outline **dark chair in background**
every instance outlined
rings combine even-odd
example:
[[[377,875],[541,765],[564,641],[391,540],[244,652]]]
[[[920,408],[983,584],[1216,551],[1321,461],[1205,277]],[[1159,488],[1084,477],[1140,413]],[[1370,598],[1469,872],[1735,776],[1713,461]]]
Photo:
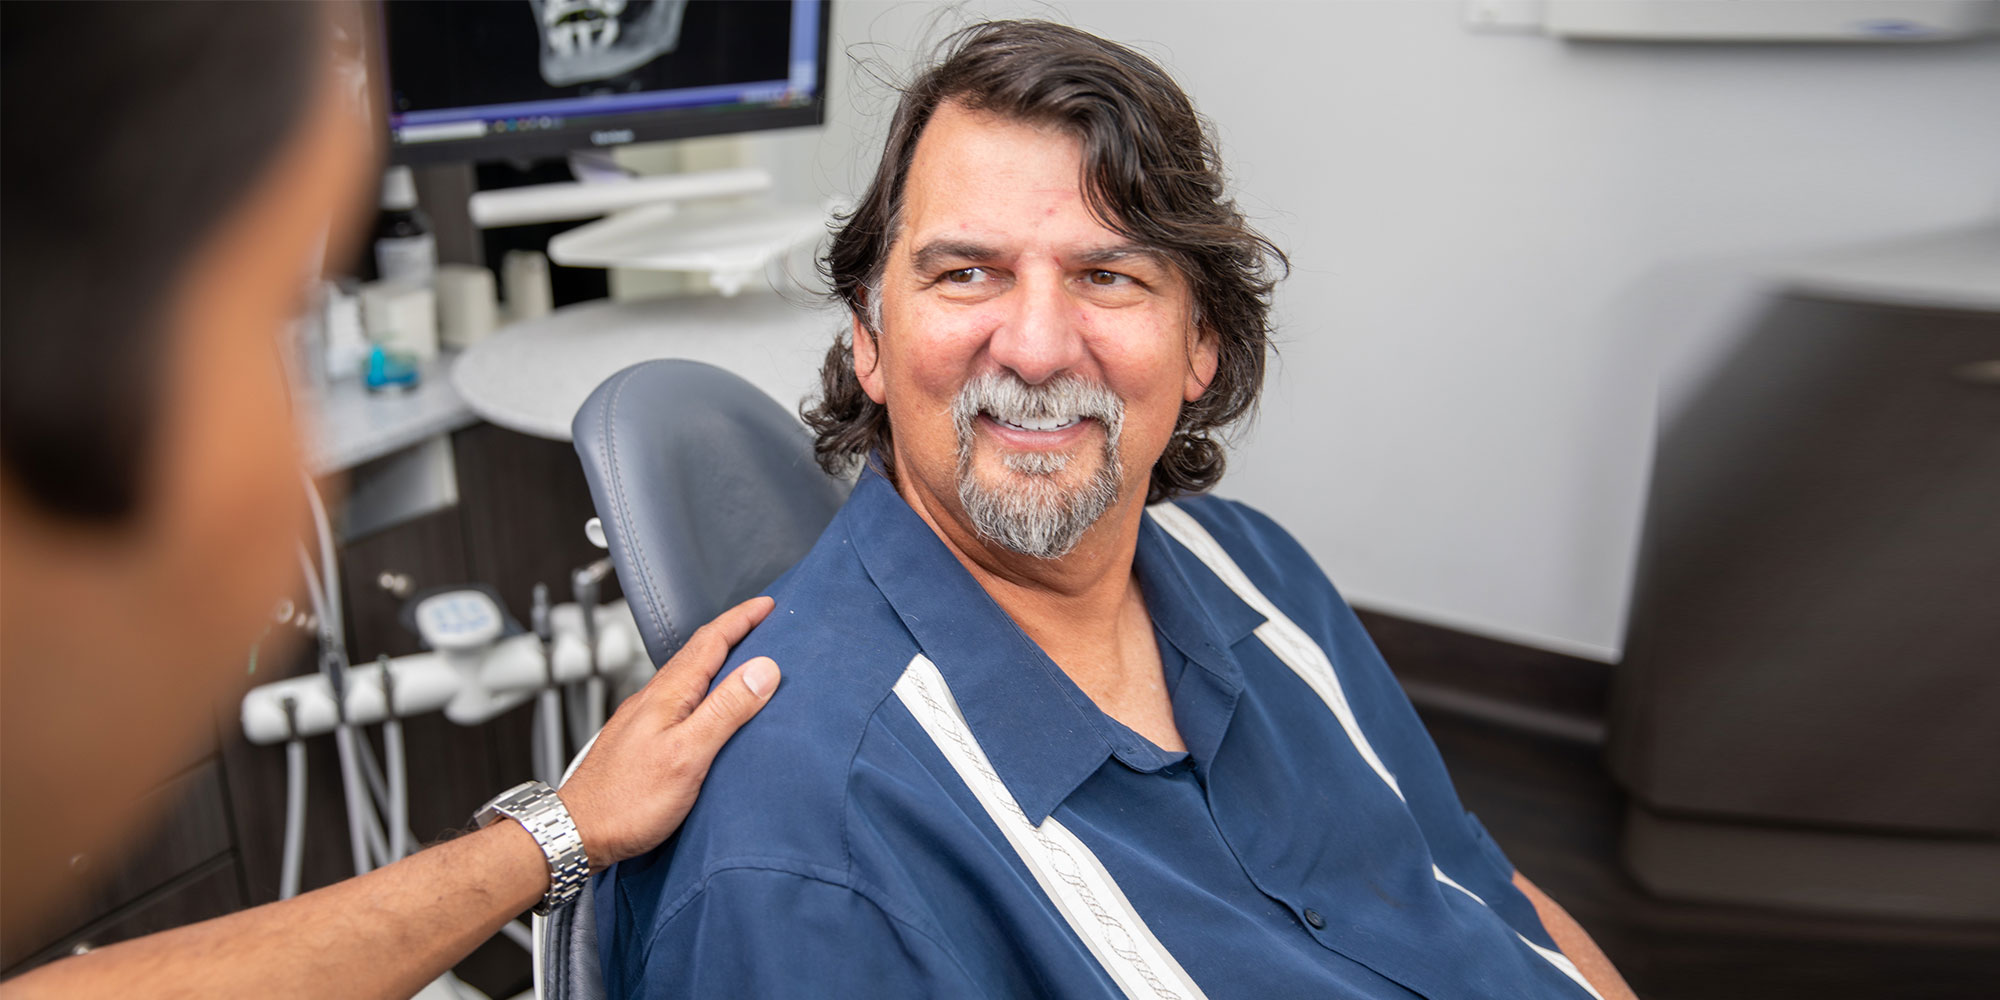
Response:
[[[1616,669],[1609,760],[1630,794],[1624,860],[1642,884],[1664,897],[1859,917],[2000,925],[2000,509],[2000,314],[1787,296],[1775,302],[1731,358],[1720,366],[1660,443],[1625,660]]]

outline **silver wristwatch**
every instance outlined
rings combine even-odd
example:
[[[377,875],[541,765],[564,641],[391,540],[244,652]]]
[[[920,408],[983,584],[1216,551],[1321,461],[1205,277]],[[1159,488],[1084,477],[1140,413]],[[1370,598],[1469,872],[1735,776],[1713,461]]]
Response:
[[[476,824],[483,829],[504,816],[518,821],[531,835],[544,853],[550,873],[550,887],[534,911],[538,915],[546,915],[553,909],[569,903],[579,895],[589,875],[588,859],[579,833],[568,811],[552,787],[540,780],[529,780],[508,790],[482,806],[475,816]]]

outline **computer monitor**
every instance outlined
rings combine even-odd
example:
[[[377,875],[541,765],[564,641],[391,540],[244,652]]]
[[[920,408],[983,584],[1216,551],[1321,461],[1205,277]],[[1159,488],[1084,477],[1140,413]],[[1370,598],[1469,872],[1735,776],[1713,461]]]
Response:
[[[548,157],[597,146],[819,124],[824,120],[829,13],[827,0],[503,0],[447,3],[422,0],[386,0],[381,7],[387,111],[392,161],[407,164]]]

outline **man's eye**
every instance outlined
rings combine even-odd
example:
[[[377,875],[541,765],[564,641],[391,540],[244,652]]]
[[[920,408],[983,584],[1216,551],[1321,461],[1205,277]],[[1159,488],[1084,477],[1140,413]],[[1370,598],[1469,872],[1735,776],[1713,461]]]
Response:
[[[1090,271],[1087,277],[1089,283],[1099,286],[1112,286],[1129,283],[1133,280],[1129,276],[1105,270]]]
[[[971,268],[963,268],[945,272],[941,277],[945,282],[959,285],[971,284],[981,280],[986,276],[983,268],[973,267]]]

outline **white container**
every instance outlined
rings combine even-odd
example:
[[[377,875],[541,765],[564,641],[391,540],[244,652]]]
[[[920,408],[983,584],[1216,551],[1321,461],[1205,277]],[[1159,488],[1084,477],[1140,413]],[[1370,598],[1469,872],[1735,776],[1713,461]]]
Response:
[[[552,309],[552,294],[548,259],[540,252],[525,250],[514,250],[507,253],[502,264],[502,279],[507,302],[507,318],[509,323],[517,323],[547,315]]]
[[[435,281],[440,341],[445,348],[462,350],[483,339],[499,325],[496,283],[493,272],[484,267],[462,264],[447,264],[439,266]]]
[[[322,348],[324,352],[324,377],[328,382],[360,376],[369,353],[369,346],[359,298],[336,283],[326,282],[323,287]]]
[[[375,282],[363,286],[360,293],[362,317],[369,339],[387,349],[407,354],[419,360],[428,360],[437,356],[439,349],[438,313],[435,294],[429,286],[384,282]]]

